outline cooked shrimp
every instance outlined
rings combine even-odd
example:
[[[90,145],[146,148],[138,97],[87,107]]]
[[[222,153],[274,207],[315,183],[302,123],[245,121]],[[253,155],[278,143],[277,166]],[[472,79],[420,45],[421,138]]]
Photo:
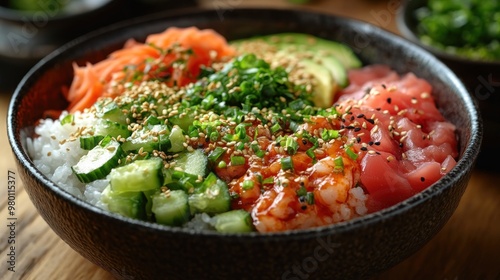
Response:
[[[300,127],[304,133],[298,133],[290,137],[295,144],[291,151],[284,148],[282,144],[277,142],[269,132],[264,130],[259,132],[247,128],[246,134],[253,140],[251,145],[257,145],[261,152],[260,156],[247,152],[244,164],[234,166],[230,164],[230,152],[226,153],[219,158],[214,169],[217,175],[228,183],[230,191],[233,197],[231,206],[235,209],[243,209],[251,213],[255,227],[259,232],[269,232],[282,231],[326,225],[350,219],[366,213],[365,201],[366,197],[363,189],[357,186],[360,176],[360,170],[359,163],[346,152],[347,138],[331,139],[326,141],[318,136],[323,129],[336,129],[336,120],[323,117],[316,117],[311,119]],[[230,146],[228,150],[234,149]]]
[[[359,168],[355,160],[351,159],[339,145],[334,149],[326,149],[328,155],[319,160],[304,171],[297,174],[281,170],[275,177],[274,183],[270,189],[261,189],[263,192],[256,202],[251,212],[257,230],[261,232],[281,231],[326,225],[350,219],[366,213],[364,205],[365,196],[362,189],[356,186],[360,176]]]

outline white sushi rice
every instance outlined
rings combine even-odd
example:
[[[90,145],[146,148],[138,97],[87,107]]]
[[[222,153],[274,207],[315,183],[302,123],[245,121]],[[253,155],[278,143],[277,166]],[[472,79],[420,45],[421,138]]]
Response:
[[[106,206],[99,200],[102,192],[109,182],[108,179],[98,180],[86,185],[80,182],[73,173],[71,167],[76,164],[79,160],[87,151],[81,149],[79,141],[71,136],[78,130],[87,127],[91,127],[95,120],[95,116],[90,113],[78,113],[73,114],[75,122],[61,125],[61,120],[69,113],[63,112],[58,120],[46,119],[42,120],[35,129],[35,133],[39,136],[33,139],[27,139],[27,143],[28,151],[38,169],[52,181],[64,190],[77,197],[101,208],[106,209]]]

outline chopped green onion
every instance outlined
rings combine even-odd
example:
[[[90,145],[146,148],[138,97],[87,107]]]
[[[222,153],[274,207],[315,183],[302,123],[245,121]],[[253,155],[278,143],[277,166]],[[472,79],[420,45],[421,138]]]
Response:
[[[220,161],[218,164],[218,168],[226,168],[227,167],[227,163],[224,161]]]
[[[208,160],[212,162],[214,162],[218,160],[226,151],[226,150],[221,147],[216,147],[208,156]]]
[[[248,123],[239,123],[235,128],[235,133],[233,137],[233,140],[239,140],[243,141],[247,139],[246,128],[246,126],[251,125]]]
[[[292,137],[287,137],[285,142],[285,146],[284,147],[289,155],[292,155],[296,153],[299,147],[297,141]]]
[[[262,181],[263,186],[265,184],[274,184],[274,179],[273,177],[269,177],[265,179]]]
[[[297,132],[300,126],[298,122],[292,121],[291,121],[289,125],[289,127],[292,131]]]
[[[314,194],[313,192],[308,192],[305,197],[306,202],[310,205],[313,205],[315,203],[315,199]]]
[[[198,137],[200,132],[199,128],[195,126],[190,126],[189,128],[188,135],[191,137]]]
[[[213,133],[212,131],[209,135],[209,137],[210,141],[215,142],[217,141],[220,135],[219,132],[215,131]]]
[[[246,161],[245,158],[246,157],[240,156],[231,156],[230,161],[231,159],[231,164],[234,166],[244,165]]]
[[[245,143],[243,142],[239,142],[236,146],[237,150],[241,150],[240,151],[244,149],[245,147]]]
[[[245,190],[249,190],[253,188],[254,186],[254,182],[250,180],[245,180],[242,184],[242,189]]]
[[[270,129],[272,133],[274,133],[278,132],[281,128],[282,127],[278,124],[280,123],[277,123],[273,125],[273,127],[272,125]]]
[[[234,139],[235,138],[233,134],[228,133],[224,135],[223,140],[227,141],[228,142],[232,142]]]
[[[262,150],[260,148],[259,144],[255,143],[256,144],[252,144],[251,147],[256,156],[260,157],[258,158],[263,158],[265,156],[265,152]]]
[[[293,162],[291,157],[284,157],[282,158],[281,159],[281,166],[283,170],[293,170]]]
[[[324,129],[321,134],[322,139],[326,141],[330,141],[329,140],[338,138],[340,135],[339,131],[337,130]]]
[[[305,186],[301,186],[296,192],[297,196],[302,197],[306,195],[307,193],[307,188],[306,190]]]
[[[339,156],[334,159],[334,166],[335,164],[334,170],[335,172],[339,172],[340,173],[344,171],[344,167],[343,158],[340,156]]]
[[[62,119],[60,123],[62,124],[60,125],[70,124],[74,122],[74,115],[70,114],[67,115]]]
[[[306,155],[307,155],[314,160],[312,161],[315,162],[316,162],[316,157],[314,151],[315,148],[313,148],[315,147],[311,148],[306,151]]]
[[[355,160],[358,158],[358,154],[355,153],[350,147],[351,146],[347,146],[345,149],[346,154],[352,159]]]

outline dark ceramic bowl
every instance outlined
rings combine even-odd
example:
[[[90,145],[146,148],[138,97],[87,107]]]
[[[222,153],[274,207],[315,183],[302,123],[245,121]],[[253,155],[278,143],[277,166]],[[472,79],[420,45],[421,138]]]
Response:
[[[482,134],[482,124],[472,99],[458,78],[443,64],[423,50],[394,35],[368,24],[323,14],[293,10],[255,9],[233,9],[229,10],[192,10],[188,12],[165,13],[145,18],[132,20],[85,36],[64,46],[41,61],[25,77],[15,91],[8,113],[8,136],[16,159],[19,172],[31,200],[52,229],[78,253],[120,278],[129,279],[301,279],[358,279],[375,275],[397,264],[418,250],[438,232],[454,212],[466,187],[479,150]],[[304,32],[343,42],[352,47],[365,63],[386,63],[401,73],[411,71],[426,79],[434,86],[438,104],[444,116],[458,127],[460,161],[450,173],[423,192],[390,208],[352,221],[324,227],[283,233],[222,234],[213,232],[197,232],[128,219],[99,209],[63,191],[45,177],[34,165],[27,153],[25,139],[33,133],[33,126],[46,109],[61,109],[68,106],[59,93],[61,86],[70,83],[72,76],[71,62],[99,61],[132,37],[142,40],[147,34],[160,32],[170,26],[193,26],[212,28],[232,40],[253,35],[289,31]]]
[[[402,36],[414,43],[425,49],[442,61],[459,77],[466,87],[474,101],[478,104],[484,123],[484,138],[482,152],[479,157],[478,164],[479,167],[500,171],[500,167],[489,163],[500,156],[500,149],[497,148],[500,137],[500,110],[498,110],[500,103],[500,60],[494,61],[489,61],[475,60],[447,53],[437,48],[426,45],[419,40],[417,31],[418,21],[414,13],[416,9],[423,7],[427,4],[428,0],[404,0],[401,5],[397,15],[397,22],[398,28]]]

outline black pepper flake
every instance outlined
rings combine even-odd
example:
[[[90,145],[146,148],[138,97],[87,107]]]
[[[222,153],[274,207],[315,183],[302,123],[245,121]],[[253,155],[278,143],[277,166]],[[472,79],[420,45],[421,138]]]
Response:
[[[361,113],[362,114],[358,114],[357,117],[358,118],[364,118],[365,115]]]
[[[387,103],[390,104],[391,104],[392,100],[390,97],[388,98],[387,99]]]
[[[368,150],[367,147],[361,147],[360,149],[363,151],[367,151]]]
[[[306,210],[307,209],[307,205],[302,205],[301,208],[302,210]]]
[[[376,153],[377,155],[381,155],[381,153],[377,151]]]
[[[355,127],[354,130],[356,132],[358,132],[362,129],[359,127]]]
[[[303,145],[307,145],[308,141],[306,139],[302,139],[302,143]]]
[[[386,85],[384,84],[380,85],[385,89],[386,89]]]
[[[362,142],[361,141],[361,137],[357,136],[359,137],[356,137],[357,144],[358,143]]]
[[[351,125],[350,125],[345,128],[349,129],[354,129],[355,127]]]
[[[369,141],[368,143],[371,147],[374,143],[373,141]]]
[[[403,147],[403,143],[399,143],[399,147],[402,148]]]
[[[366,121],[370,122],[368,123],[374,124],[375,123],[374,119],[366,119]]]
[[[354,121],[355,117],[353,116],[351,116],[350,121]]]
[[[379,146],[381,143],[378,141],[373,143],[376,145]]]
[[[425,181],[425,177],[421,177],[420,179],[422,183],[423,182]]]

